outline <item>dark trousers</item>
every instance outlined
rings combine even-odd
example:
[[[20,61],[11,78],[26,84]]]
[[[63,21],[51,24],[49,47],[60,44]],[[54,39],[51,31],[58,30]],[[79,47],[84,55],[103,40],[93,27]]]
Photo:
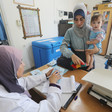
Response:
[[[70,59],[72,58],[67,58],[62,55],[57,59],[57,65],[61,66],[70,70],[74,70],[74,69],[71,65],[72,60]],[[74,51],[75,55],[76,55],[85,62],[86,62],[86,56],[84,51]],[[86,70],[87,72],[88,65],[87,67],[82,67],[78,69]],[[95,68],[95,60],[93,63],[93,68],[91,70]],[[90,71],[90,70],[89,69],[89,71]]]

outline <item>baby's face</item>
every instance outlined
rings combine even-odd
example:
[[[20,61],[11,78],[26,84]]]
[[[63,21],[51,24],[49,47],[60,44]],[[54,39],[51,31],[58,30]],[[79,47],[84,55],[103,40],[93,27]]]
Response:
[[[94,30],[100,30],[102,25],[102,18],[99,17],[97,20],[91,22],[91,26],[92,26]]]

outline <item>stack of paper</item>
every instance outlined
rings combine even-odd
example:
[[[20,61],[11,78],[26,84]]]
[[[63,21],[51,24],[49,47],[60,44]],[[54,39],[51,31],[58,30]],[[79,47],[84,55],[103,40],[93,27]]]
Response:
[[[72,77],[62,77],[61,81],[59,83],[60,87],[61,85],[62,93],[71,93],[76,92],[76,90],[80,84],[81,83],[75,82],[75,80],[74,76],[70,76]],[[46,81],[43,85],[42,91],[43,93],[47,93],[48,91],[49,85],[49,81]]]

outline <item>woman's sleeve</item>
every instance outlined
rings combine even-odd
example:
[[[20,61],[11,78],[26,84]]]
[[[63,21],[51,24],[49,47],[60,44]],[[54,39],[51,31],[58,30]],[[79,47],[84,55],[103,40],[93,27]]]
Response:
[[[61,107],[61,93],[62,93],[61,89],[60,89],[56,87],[50,86],[48,92],[47,99],[42,101],[40,103],[39,102],[40,108],[39,112],[46,112],[44,111],[49,112],[59,112],[59,111]]]
[[[19,79],[18,80],[20,85],[28,90],[32,88],[37,86],[44,81],[48,80],[46,79],[46,75],[44,74],[40,74],[42,75],[37,75],[31,76],[23,77]]]
[[[61,107],[61,89],[60,89],[56,87],[50,86],[48,90],[48,92],[47,99],[43,100],[38,103],[35,102],[31,99],[24,96],[25,97],[21,97],[20,101],[17,99],[17,103],[18,101],[19,103],[20,104],[16,103],[19,105],[15,108],[12,109],[14,110],[10,112],[22,112],[20,111],[24,112],[22,111],[27,112],[59,112],[59,111]]]
[[[70,45],[71,41],[70,37],[71,39],[70,32],[68,29],[65,35],[61,46],[60,45],[60,50],[64,57],[65,56],[67,58],[71,58],[71,57],[73,53],[72,51],[68,49],[69,44]]]

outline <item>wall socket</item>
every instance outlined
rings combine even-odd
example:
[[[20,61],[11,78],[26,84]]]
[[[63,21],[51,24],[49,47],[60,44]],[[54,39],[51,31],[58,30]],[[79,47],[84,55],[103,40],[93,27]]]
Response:
[[[21,20],[16,20],[16,22],[17,26],[21,26]]]
[[[64,15],[64,11],[59,10],[59,17],[63,17]]]

